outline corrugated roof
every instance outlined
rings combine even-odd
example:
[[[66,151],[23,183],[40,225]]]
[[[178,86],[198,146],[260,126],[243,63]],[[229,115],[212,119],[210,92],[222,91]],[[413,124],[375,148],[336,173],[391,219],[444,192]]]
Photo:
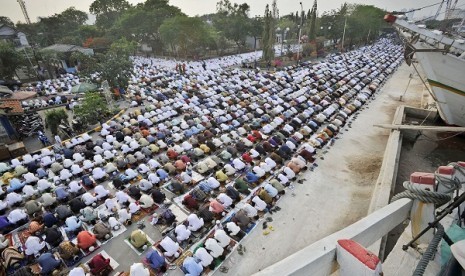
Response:
[[[86,54],[93,54],[93,49],[81,47],[81,46],[66,44],[54,44],[52,45],[51,45],[42,49],[41,51],[48,50],[59,52],[64,52],[62,53],[69,52],[73,52],[77,51]]]

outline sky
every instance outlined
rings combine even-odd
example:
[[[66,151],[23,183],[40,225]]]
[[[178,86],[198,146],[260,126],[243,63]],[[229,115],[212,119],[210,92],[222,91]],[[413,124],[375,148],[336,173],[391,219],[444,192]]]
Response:
[[[88,12],[89,7],[93,0],[24,0],[30,17],[31,21],[36,22],[38,17],[44,17],[59,13],[70,7],[74,6],[76,9]],[[332,9],[337,9],[343,2],[354,3],[358,3],[372,5],[385,9],[389,11],[416,8],[439,2],[442,0],[342,0],[320,0],[318,3],[318,10],[319,14]],[[170,4],[180,7],[183,12],[191,16],[206,14],[215,12],[217,0],[170,0]],[[13,22],[25,21],[17,0],[0,0],[0,15],[10,17]],[[263,15],[266,4],[271,4],[272,0],[231,0],[231,2],[242,3],[247,2],[251,7],[250,16]],[[300,10],[299,0],[277,0],[277,4],[281,15],[285,15]],[[415,13],[415,16],[429,16],[434,14],[438,6]],[[313,4],[313,0],[301,0],[305,11],[309,10]],[[457,7],[465,8],[465,0],[459,0]],[[133,4],[144,2],[146,0],[127,0]]]

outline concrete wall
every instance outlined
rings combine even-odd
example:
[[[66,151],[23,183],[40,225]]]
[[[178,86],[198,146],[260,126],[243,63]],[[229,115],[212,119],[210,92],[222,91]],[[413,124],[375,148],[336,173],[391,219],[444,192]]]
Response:
[[[256,276],[279,275],[329,275],[337,268],[336,257],[336,249],[337,241],[341,239],[351,239],[366,247],[379,240],[391,230],[408,218],[412,204],[411,199],[401,199],[386,206],[376,211],[344,229],[322,239],[275,264],[255,274]]]

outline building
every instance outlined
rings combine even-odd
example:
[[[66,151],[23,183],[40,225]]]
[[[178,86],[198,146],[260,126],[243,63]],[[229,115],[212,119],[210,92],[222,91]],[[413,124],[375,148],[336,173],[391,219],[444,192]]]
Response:
[[[29,44],[25,34],[16,30],[15,28],[4,24],[0,24],[0,40],[4,41],[8,41],[13,43],[15,47],[19,48],[20,47],[29,47]]]

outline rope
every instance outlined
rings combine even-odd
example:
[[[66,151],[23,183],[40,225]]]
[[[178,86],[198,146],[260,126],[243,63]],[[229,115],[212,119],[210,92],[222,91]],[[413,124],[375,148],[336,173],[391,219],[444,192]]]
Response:
[[[413,276],[422,276],[424,273],[430,260],[432,260],[439,244],[444,234],[444,230],[443,226],[439,223],[435,226],[437,230],[433,238],[419,262],[413,274]]]
[[[439,206],[443,205],[451,200],[451,197],[447,194],[439,193],[437,192],[424,190],[420,188],[416,187],[408,181],[404,181],[403,185],[406,190],[394,196],[391,201],[392,202],[402,198],[416,199],[426,203],[433,203]]]

